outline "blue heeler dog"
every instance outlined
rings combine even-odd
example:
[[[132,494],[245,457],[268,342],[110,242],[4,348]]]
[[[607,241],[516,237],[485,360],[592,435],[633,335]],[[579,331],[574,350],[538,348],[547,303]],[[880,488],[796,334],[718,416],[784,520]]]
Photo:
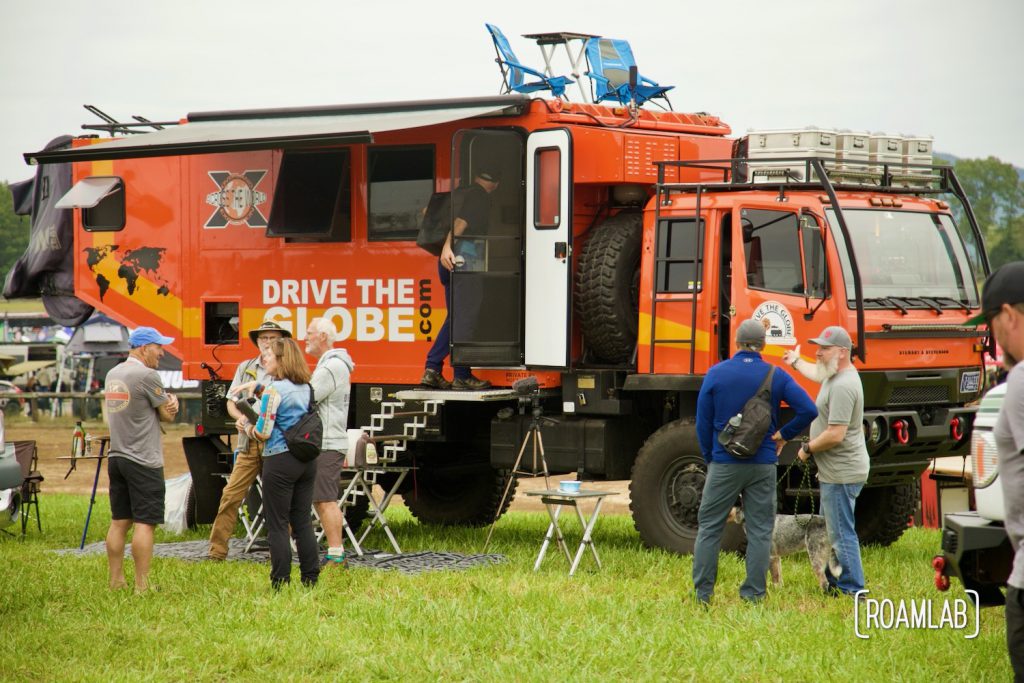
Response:
[[[812,568],[822,590],[826,590],[829,584],[824,572],[826,565],[833,577],[838,577],[842,570],[829,541],[824,517],[820,515],[780,515],[776,515],[771,545],[770,570],[773,585],[782,585],[781,566],[780,558],[806,549]],[[729,520],[742,525],[744,520],[742,508],[736,506],[730,514]]]

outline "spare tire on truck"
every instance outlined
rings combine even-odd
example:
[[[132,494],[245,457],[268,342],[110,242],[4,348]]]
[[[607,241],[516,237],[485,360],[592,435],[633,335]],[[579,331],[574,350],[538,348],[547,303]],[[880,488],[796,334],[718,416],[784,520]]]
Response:
[[[592,231],[583,248],[578,266],[576,281],[576,301],[585,343],[597,360],[609,363],[624,363],[630,360],[637,342],[640,262],[642,242],[642,214],[634,211],[623,211],[605,220]]]

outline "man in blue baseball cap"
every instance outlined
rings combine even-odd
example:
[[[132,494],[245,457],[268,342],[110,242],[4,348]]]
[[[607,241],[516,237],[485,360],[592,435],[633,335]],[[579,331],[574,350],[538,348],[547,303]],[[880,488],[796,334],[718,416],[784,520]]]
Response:
[[[112,520],[106,539],[110,584],[111,590],[127,587],[123,566],[127,533],[134,526],[132,552],[135,565],[135,591],[142,592],[150,589],[149,576],[155,526],[163,523],[165,490],[160,421],[173,422],[179,406],[177,398],[165,391],[156,369],[164,353],[164,347],[174,342],[151,327],[141,327],[129,334],[130,356],[110,371],[105,379],[105,399],[110,436],[108,467],[110,501]]]

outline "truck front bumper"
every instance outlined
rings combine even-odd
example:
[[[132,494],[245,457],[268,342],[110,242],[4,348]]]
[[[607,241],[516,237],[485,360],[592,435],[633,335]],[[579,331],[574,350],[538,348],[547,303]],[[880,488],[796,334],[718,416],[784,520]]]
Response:
[[[1013,554],[1003,523],[982,518],[977,512],[960,512],[945,515],[942,534],[942,553],[932,566],[945,577],[955,576],[961,581],[965,589],[977,590],[982,604],[993,605],[1004,603],[1000,588],[1004,586],[1012,567]]]

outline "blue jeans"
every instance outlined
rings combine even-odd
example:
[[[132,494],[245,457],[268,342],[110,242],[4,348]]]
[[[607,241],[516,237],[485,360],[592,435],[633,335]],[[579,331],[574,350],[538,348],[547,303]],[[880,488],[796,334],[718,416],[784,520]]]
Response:
[[[728,515],[742,492],[745,530],[747,538],[746,561],[746,577],[740,588],[741,599],[756,602],[766,595],[766,577],[769,565],[772,535],[776,511],[776,466],[772,464],[739,464],[713,462],[709,464],[698,515],[698,533],[694,551],[693,580],[698,600],[707,604],[712,597],[716,580],[721,539]]]
[[[443,369],[443,365],[450,351],[452,302],[450,292],[451,273],[443,266],[439,259],[438,264],[439,279],[445,291],[446,317],[426,358],[425,367],[441,373]],[[467,379],[471,374],[470,368],[463,366],[453,366],[454,375],[455,379]]]
[[[855,529],[855,505],[856,499],[864,484],[831,484],[820,482],[821,509],[825,518],[830,542],[842,569],[839,577],[832,577],[826,566],[825,572],[830,584],[842,592],[851,595],[864,588],[864,576],[861,560],[859,539]]]
[[[426,358],[425,367],[441,373],[445,358],[449,356],[452,327],[453,300],[451,288],[451,274],[438,260],[439,279],[444,288],[447,310],[445,319]],[[472,337],[482,300],[482,292],[476,287],[474,282],[461,281],[455,314],[457,327],[456,341],[467,341]],[[465,264],[459,268],[460,273],[481,271],[483,261],[478,257],[474,244],[459,242],[457,252],[465,258]],[[454,379],[468,379],[471,375],[471,368],[467,366],[453,366]]]

